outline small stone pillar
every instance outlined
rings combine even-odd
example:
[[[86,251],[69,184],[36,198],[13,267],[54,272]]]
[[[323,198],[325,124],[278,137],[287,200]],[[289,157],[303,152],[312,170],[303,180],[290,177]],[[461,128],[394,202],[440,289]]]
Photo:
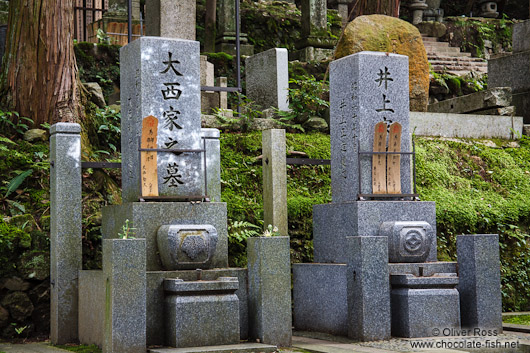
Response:
[[[495,330],[502,334],[502,303],[500,273],[499,240],[497,234],[488,234],[486,235],[463,235],[457,236],[457,250],[459,285],[458,290],[460,294],[461,322],[463,328]]]
[[[103,270],[105,281],[105,309],[103,343],[103,353],[146,353],[146,243],[145,239],[103,239]]]
[[[385,340],[390,338],[391,332],[390,292],[388,262],[388,242],[387,237],[375,236],[354,236],[345,238],[350,256],[348,260],[347,281],[348,314],[349,328],[348,333],[349,337],[363,341]]]
[[[271,129],[269,130],[264,130],[262,134],[262,150],[263,156],[262,160],[263,176],[263,193],[264,215],[264,227],[267,228],[269,224],[278,228],[279,233],[283,236],[288,236],[287,205],[286,166],[286,153],[285,130],[281,129]]]
[[[249,317],[250,338],[259,338],[261,343],[269,344],[286,347],[291,345],[292,331],[291,302],[290,252],[289,237],[281,236],[274,237],[252,237],[247,239],[248,275]]]
[[[423,16],[424,11],[428,8],[428,6],[425,1],[426,0],[414,0],[408,5],[413,15],[413,19],[412,24],[416,25],[422,22]]]
[[[201,136],[205,138],[206,154],[207,185],[207,195],[212,202],[221,202],[221,185],[220,154],[220,132],[218,129],[210,128],[201,128]]]
[[[146,36],[157,36],[161,37],[191,40],[195,40],[196,36],[196,2],[192,0],[148,0],[145,5],[146,11]]]
[[[273,48],[247,58],[245,62],[247,97],[263,109],[267,109],[273,107],[283,111],[289,110],[288,92],[289,84],[288,61],[288,53],[286,48]]]
[[[51,126],[50,131],[50,219],[51,264],[50,275],[51,291],[50,336],[52,344],[61,344],[74,342],[78,341],[78,274],[82,267],[82,231],[81,148],[80,125],[72,123],[58,123]]]

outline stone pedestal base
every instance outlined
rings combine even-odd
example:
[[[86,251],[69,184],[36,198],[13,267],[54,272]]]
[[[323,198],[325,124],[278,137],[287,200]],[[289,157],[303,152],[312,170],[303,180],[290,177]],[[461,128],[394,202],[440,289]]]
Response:
[[[417,277],[410,275],[391,275],[392,336],[412,338],[413,337],[427,337],[436,336],[445,329],[460,330],[460,301],[458,292],[454,287],[459,283],[455,273],[454,276],[435,275],[431,277]]]
[[[294,60],[298,60],[303,62],[318,61],[323,61],[331,58],[333,54],[333,49],[318,48],[309,46],[289,54],[289,60],[293,61]]]
[[[227,53],[231,55],[235,55],[236,53],[236,46],[235,42],[219,42],[221,43],[216,43],[215,48],[216,52],[223,52]],[[254,55],[254,46],[249,44],[241,44],[240,47],[240,54],[243,56],[250,56]]]
[[[185,347],[233,344],[239,343],[240,334],[239,329],[239,303],[235,292],[238,288],[238,279],[234,277],[222,277],[215,281],[184,281],[180,279],[168,279],[164,281],[166,320],[167,333],[166,344],[173,347]]]

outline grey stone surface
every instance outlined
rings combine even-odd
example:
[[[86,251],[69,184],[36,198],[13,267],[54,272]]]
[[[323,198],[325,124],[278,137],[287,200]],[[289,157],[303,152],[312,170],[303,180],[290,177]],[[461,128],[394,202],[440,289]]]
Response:
[[[167,270],[190,269],[203,269],[211,267],[212,262],[218,240],[218,235],[216,229],[212,226],[207,224],[199,225],[183,225],[164,225],[159,227],[157,233],[157,240],[158,250],[163,266]]]
[[[348,321],[347,280],[347,264],[326,264],[322,263],[306,264],[293,264],[293,298],[294,306],[293,317],[295,329],[299,331],[312,331],[321,332],[344,336],[348,336]]]
[[[406,274],[412,274],[416,276],[420,276],[420,272],[425,276],[431,276],[438,273],[457,273],[457,262],[430,262],[428,263],[388,263],[389,271],[389,275]]]
[[[396,274],[390,276],[390,283],[393,288],[409,288],[413,289],[432,288],[454,288],[458,283],[458,278],[456,273],[440,273],[430,276],[416,276],[412,274]]]
[[[80,125],[69,123],[56,123],[50,129],[50,166],[50,278],[51,288],[50,338],[54,345],[78,341],[78,272],[82,267],[81,220],[82,211],[81,188],[81,148]]]
[[[201,145],[199,43],[194,41],[148,37],[142,37],[121,48],[120,53],[121,74],[122,182],[122,193],[124,201],[138,201],[140,192],[139,138],[141,131],[142,119],[150,115],[158,118],[158,149],[201,149]],[[203,153],[185,153],[181,154],[158,152],[158,183],[160,196],[178,196],[203,195],[204,190]]]
[[[391,330],[390,321],[390,292],[388,266],[388,245],[387,238],[383,236],[362,236],[360,237],[346,237],[346,246],[349,253],[347,274],[348,328],[348,336],[363,341],[369,341],[389,339]]]
[[[257,343],[240,343],[242,344],[230,345],[220,345],[204,347],[171,348],[158,348],[150,349],[149,353],[249,353],[253,352],[268,353],[272,353],[277,352],[277,347],[275,346]]]
[[[475,114],[484,115],[493,115],[510,116],[514,116],[516,115],[516,111],[515,106],[508,106],[506,107],[502,107],[492,108],[476,112],[475,113]]]
[[[220,132],[218,129],[208,128],[201,128],[201,137],[205,138],[206,155],[207,185],[207,195],[212,202],[221,202],[221,171],[220,167],[221,163],[220,148]]]
[[[488,88],[499,87],[511,87],[514,94],[517,93],[530,90],[530,80],[527,78],[530,77],[530,65],[527,64],[530,60],[530,51],[524,51],[501,57],[488,60]]]
[[[169,278],[179,278],[188,281],[193,281],[197,279],[197,272],[188,270],[186,271],[147,271],[147,345],[163,345],[165,341],[166,329],[164,322],[165,313],[164,308],[164,300],[165,296],[163,288],[164,279]],[[247,269],[235,268],[226,269],[203,270],[201,273],[201,278],[207,281],[216,280],[220,277],[237,277],[239,282],[238,289],[235,293],[239,300],[239,309],[240,339],[244,340],[248,338],[248,294]]]
[[[233,55],[236,53],[236,48],[235,44],[236,36],[236,16],[235,1],[231,0],[221,0],[217,2],[217,23],[216,21],[217,28],[216,35],[217,35],[215,47],[216,52],[224,52]],[[248,41],[247,34],[240,32],[240,54],[243,55],[250,56],[254,54],[254,50],[252,45],[246,44]]]
[[[196,2],[191,0],[151,0],[146,2],[145,6],[146,16],[146,35],[170,38],[191,40],[195,40],[196,32]]]
[[[288,51],[284,48],[273,48],[246,58],[245,62],[246,90],[247,97],[253,101],[263,109],[273,107],[283,111],[289,110],[288,91],[289,85],[288,62]]]
[[[102,270],[81,270],[79,274],[79,343],[89,345],[94,344],[101,347],[103,343],[103,335],[105,311],[105,278]]]
[[[259,338],[260,342],[285,347],[291,345],[292,331],[291,304],[291,284],[290,251],[289,236],[276,236],[274,237],[252,237],[247,239],[248,277],[249,291],[249,334],[251,338]]]
[[[173,347],[189,347],[239,343],[240,334],[239,329],[239,312],[238,297],[234,294],[238,287],[238,280],[234,277],[224,277],[214,281],[195,281],[187,282],[180,279],[164,279],[166,321],[167,331],[166,344]]]
[[[386,236],[388,239],[389,262],[424,262],[427,258],[434,243],[435,235],[432,228],[428,222],[411,222],[393,221],[391,222],[382,222],[380,229],[380,236]]]
[[[145,264],[146,250],[146,244],[145,239],[104,239],[102,259],[105,284],[105,309],[102,353],[145,353],[146,349],[146,268]]]
[[[511,106],[512,101],[512,93],[510,87],[497,87],[486,90],[477,92],[463,96],[445,100],[428,105],[428,112],[449,113],[457,114],[464,113],[470,113],[490,108]]]
[[[228,109],[227,94],[227,92],[220,92],[219,95],[220,95],[219,108],[222,109]],[[218,79],[218,83],[220,87],[227,87],[227,77],[219,77]]]
[[[317,36],[321,35],[327,31],[327,2],[324,0],[304,0],[301,2],[302,22],[302,38],[312,36]]]
[[[359,193],[372,193],[371,163],[372,157],[368,155],[361,156],[359,172],[357,149],[368,152],[373,150],[374,126],[381,121],[392,122],[399,122],[402,126],[401,152],[411,152],[411,145],[409,124],[408,57],[400,55],[380,52],[361,52],[330,62],[330,123],[332,202],[356,201]],[[401,156],[401,191],[406,194],[411,193],[411,162],[409,156]],[[361,174],[361,182],[359,191],[359,178]]]
[[[392,336],[413,338],[411,337],[426,337],[437,336],[436,332],[441,332],[445,329],[450,329],[460,330],[459,292],[453,288],[431,289],[427,288],[415,289],[401,287],[395,288],[393,287],[391,291],[392,323]]]
[[[286,150],[285,129],[272,129],[263,131],[262,136],[262,150],[263,156],[262,160],[263,180],[263,193],[264,225],[266,229],[269,224],[278,228],[279,233],[283,236],[288,236],[287,199]]]
[[[226,209],[226,204],[218,202],[200,203],[166,202],[133,202],[120,205],[107,206],[102,209],[102,235],[104,239],[117,238],[125,222],[129,219],[129,226],[135,228],[134,237],[146,239],[147,249],[147,271],[153,271],[162,270],[162,265],[158,252],[156,238],[158,228],[163,225],[180,224],[208,224],[214,226],[218,233],[218,241],[211,265],[215,267],[228,267],[228,249]]]
[[[100,108],[104,108],[106,105],[105,99],[102,90],[101,86],[96,82],[85,82],[87,83],[83,83],[83,85],[88,92],[89,99]]]
[[[512,41],[512,48],[514,53],[526,51],[530,50],[530,19],[525,21],[516,23],[513,24]]]
[[[462,138],[492,138],[513,139],[512,129],[517,133],[521,133],[523,122],[523,116],[510,116],[463,114],[410,112],[410,128],[414,130],[416,135],[423,136],[457,137]],[[513,95],[514,105],[516,95]]]
[[[460,280],[458,287],[462,312],[462,326],[468,328],[491,329],[502,333],[502,301],[500,279],[499,241],[497,233],[486,235],[463,235],[457,236],[457,246],[458,272]]]
[[[522,117],[522,119],[526,125],[530,123],[530,91],[520,93],[514,94],[512,98],[515,109],[515,114]]]
[[[316,48],[312,46],[308,46],[296,51],[289,53],[289,60],[292,61],[297,60],[305,62],[321,61],[328,60],[333,57],[333,49],[325,48]]]
[[[429,223],[436,235],[436,211],[434,202],[404,201],[400,202],[390,201],[354,201],[356,202],[333,203],[313,206],[313,234],[314,256],[315,262],[347,263],[349,257],[346,242],[346,236],[378,236],[381,223],[393,221],[421,221]],[[437,261],[436,239],[434,240],[427,261],[432,262]]]

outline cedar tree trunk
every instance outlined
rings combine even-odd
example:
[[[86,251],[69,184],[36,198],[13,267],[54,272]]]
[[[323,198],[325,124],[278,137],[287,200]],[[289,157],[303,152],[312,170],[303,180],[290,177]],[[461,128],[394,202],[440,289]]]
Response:
[[[43,123],[68,122],[80,122],[83,113],[79,100],[77,68],[73,44],[74,22],[74,0],[11,0],[9,4],[9,15],[6,48],[0,79],[0,97],[3,106],[16,111],[21,115],[32,119],[37,128]]]
[[[349,18],[351,20],[358,16],[375,14],[379,14],[396,17],[399,17],[399,10],[400,0],[354,0],[352,8]]]

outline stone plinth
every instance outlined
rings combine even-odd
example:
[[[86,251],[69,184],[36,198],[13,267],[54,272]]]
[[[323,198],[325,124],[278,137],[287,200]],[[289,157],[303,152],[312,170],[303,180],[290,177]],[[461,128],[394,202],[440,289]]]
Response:
[[[216,202],[192,204],[193,203],[173,202],[134,202],[110,206],[103,208],[102,235],[104,239],[117,238],[122,231],[123,224],[129,219],[129,226],[134,229],[134,237],[146,239],[147,263],[147,270],[154,271],[163,269],[158,252],[156,237],[159,227],[163,225],[180,224],[210,224],[217,230],[218,239],[215,251],[210,263],[210,267],[227,267],[228,263],[227,254],[228,243],[227,234],[226,204]]]
[[[192,0],[148,0],[145,5],[146,17],[146,36],[154,36],[179,39],[196,40],[196,2]]]
[[[512,39],[513,47],[513,52],[516,53],[530,50],[530,20],[526,20],[526,21],[515,23],[513,25]]]
[[[356,202],[333,203],[313,206],[313,238],[315,262],[347,263],[349,257],[346,244],[346,236],[380,236],[380,226],[383,222],[402,221],[420,221],[427,222],[432,228],[436,235],[436,217],[435,202],[404,201],[400,202],[390,201],[354,201]],[[436,239],[433,240],[427,260],[432,263],[437,260]]]
[[[411,145],[409,123],[408,60],[407,56],[378,52],[362,52],[341,58],[330,63],[330,125],[331,147],[331,177],[333,202],[353,201],[358,199],[358,194],[372,194],[372,155],[362,155],[358,165],[358,150],[368,152],[373,150],[375,124],[385,121],[389,125],[394,122],[398,122],[402,125],[401,152],[411,152]],[[400,162],[401,178],[401,193],[408,194],[412,193],[411,157],[403,155]]]
[[[146,353],[146,257],[145,247],[146,243],[144,239],[103,239],[103,271],[105,279],[105,308],[102,353]]]
[[[166,327],[168,327],[166,344],[172,347],[188,347],[233,344],[239,343],[239,308],[238,299],[234,292],[238,289],[238,279],[234,277],[222,277],[214,281],[184,281],[180,279],[164,279]]]
[[[390,289],[388,279],[388,242],[386,237],[363,236],[361,237],[346,237],[346,245],[349,253],[347,277],[348,317],[348,337],[365,341],[390,339]]]
[[[426,337],[437,336],[446,329],[459,331],[460,327],[460,311],[459,292],[454,288],[458,283],[458,277],[454,274],[434,275],[430,277],[418,277],[408,274],[390,275],[392,288],[391,295],[392,319],[392,335],[400,337]]]
[[[121,72],[122,132],[122,193],[124,201],[138,201],[140,196],[140,185],[139,140],[143,118],[153,116],[158,119],[158,132],[157,145],[159,149],[169,150],[174,149],[199,150],[202,146],[201,140],[199,42],[192,41],[151,37],[143,37],[121,48],[120,55]],[[158,184],[160,196],[182,197],[204,195],[203,154],[198,152],[188,152],[180,154],[159,151],[157,156],[158,164]]]
[[[256,103],[263,109],[267,109],[273,107],[283,111],[287,111],[289,106],[288,95],[289,82],[288,65],[288,53],[286,48],[273,48],[247,58],[245,62],[246,88],[247,97]]]
[[[515,52],[511,55],[504,56],[488,60],[488,88],[501,87],[511,87],[514,94],[515,93],[525,92],[530,90],[530,80],[527,78],[530,77],[530,65],[527,64],[530,60],[530,51],[525,51],[523,52]]]
[[[51,285],[50,302],[50,338],[53,344],[75,343],[78,339],[78,273],[82,268],[82,247],[81,232],[82,220],[81,177],[81,129],[79,124],[67,123],[56,123],[50,129],[50,258],[50,281]]]
[[[465,235],[457,236],[457,244],[458,272],[460,280],[458,287],[462,313],[462,326],[466,328],[476,328],[496,331],[502,333],[502,302],[500,276],[500,264],[498,235],[494,234],[486,235]]]
[[[178,278],[187,281],[193,281],[197,280],[197,271],[186,270],[188,271],[157,271],[147,272],[147,339],[148,345],[164,345],[167,329],[164,323],[165,314],[164,305],[165,295],[163,285],[165,279],[174,279]],[[204,270],[200,273],[203,281],[214,281],[221,277],[237,277],[239,285],[235,295],[237,296],[239,304],[239,323],[240,339],[244,340],[248,339],[248,311],[247,270],[240,268],[223,268],[225,269]]]
[[[295,329],[302,331],[314,331],[344,336],[348,336],[348,328],[347,273],[347,264],[333,264],[315,263],[313,264],[293,264],[293,297],[294,307],[293,316]]]
[[[274,237],[252,237],[247,239],[247,246],[249,289],[249,333],[252,338],[259,338],[260,342],[285,347],[290,346],[292,333],[291,312],[291,289],[289,237],[282,236]]]

